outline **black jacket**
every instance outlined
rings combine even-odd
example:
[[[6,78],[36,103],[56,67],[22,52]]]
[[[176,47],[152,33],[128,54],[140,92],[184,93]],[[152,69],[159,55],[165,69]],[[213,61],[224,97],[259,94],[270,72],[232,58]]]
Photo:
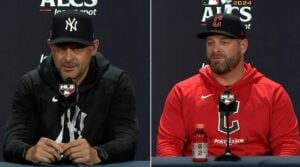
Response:
[[[133,88],[128,75],[123,71],[116,67],[111,65],[99,52],[91,60],[89,71],[86,77],[78,87],[79,97],[78,105],[81,111],[86,114],[84,121],[84,127],[81,134],[87,140],[91,146],[97,146],[104,150],[108,153],[108,158],[103,162],[115,162],[133,159],[136,147],[138,130],[135,109],[135,101]],[[60,132],[61,128],[61,117],[66,109],[62,98],[58,90],[59,84],[63,82],[55,68],[53,62],[51,55],[34,70],[29,72],[22,77],[17,87],[13,100],[11,115],[6,125],[4,140],[4,158],[6,161],[19,162],[26,162],[22,155],[24,149],[36,144],[41,137],[46,137],[55,140]]]

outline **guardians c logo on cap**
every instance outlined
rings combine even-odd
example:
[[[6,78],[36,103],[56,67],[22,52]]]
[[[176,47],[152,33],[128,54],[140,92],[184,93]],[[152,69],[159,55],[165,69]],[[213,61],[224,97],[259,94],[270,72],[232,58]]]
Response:
[[[214,17],[213,20],[213,26],[216,27],[220,27],[221,26],[221,22],[223,17],[222,15],[218,15]]]
[[[246,38],[246,31],[243,24],[237,16],[231,14],[221,13],[223,14],[218,14],[208,18],[205,31],[198,34],[197,37],[203,39],[210,35],[220,34],[228,36],[232,38],[238,38],[242,39]]]

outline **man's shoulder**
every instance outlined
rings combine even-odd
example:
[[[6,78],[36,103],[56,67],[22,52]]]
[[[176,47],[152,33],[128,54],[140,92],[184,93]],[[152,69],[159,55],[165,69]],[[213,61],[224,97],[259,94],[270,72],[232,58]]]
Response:
[[[260,77],[255,78],[251,83],[251,84],[255,90],[256,89],[258,92],[262,92],[265,96],[274,97],[274,95],[279,93],[280,92],[286,93],[286,91],[284,87],[281,83],[266,76],[260,73]]]
[[[38,70],[36,69],[29,71],[26,73],[21,77],[21,81],[30,82],[34,84],[40,83],[41,82],[41,78]]]
[[[118,81],[121,75],[123,75],[125,72],[126,74],[126,72],[118,67],[115,66],[110,64],[105,71],[103,75],[103,78],[106,79],[114,81]]]
[[[178,82],[177,84],[176,82],[176,86],[183,87],[189,86],[188,87],[193,85],[197,84],[197,85],[202,83],[202,81],[200,77],[200,74],[196,74],[194,75],[189,77],[183,80]]]
[[[25,92],[23,91],[27,92],[24,90],[32,90],[38,88],[36,87],[40,87],[40,85],[44,85],[41,80],[40,74],[39,74],[38,70],[32,70],[26,73],[18,80],[17,89],[18,91]]]
[[[102,73],[101,75],[103,79],[114,80],[112,81],[117,81],[123,73],[127,73],[124,70],[112,64],[99,52],[98,51],[95,57],[99,69],[98,69],[100,73]]]
[[[278,88],[283,86],[278,82],[264,75],[262,75],[262,76],[258,81],[257,79],[257,84],[262,86],[263,85],[267,87],[274,88]]]

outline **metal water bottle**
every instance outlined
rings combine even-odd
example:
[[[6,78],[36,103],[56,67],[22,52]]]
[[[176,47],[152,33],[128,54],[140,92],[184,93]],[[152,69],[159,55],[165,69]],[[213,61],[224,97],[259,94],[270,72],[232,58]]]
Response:
[[[204,130],[204,124],[196,124],[196,125],[192,141],[192,158],[193,162],[207,162],[208,160],[208,150],[207,135]]]

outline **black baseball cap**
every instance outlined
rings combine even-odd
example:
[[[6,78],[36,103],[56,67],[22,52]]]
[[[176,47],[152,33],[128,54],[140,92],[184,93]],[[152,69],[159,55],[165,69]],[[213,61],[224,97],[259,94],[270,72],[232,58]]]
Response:
[[[239,18],[240,17],[230,14],[223,13],[221,14],[217,14],[207,19],[205,31],[198,34],[197,37],[201,39],[205,39],[207,36],[216,34],[220,34],[228,36],[232,38],[237,38],[242,39],[246,38],[246,31],[243,24],[242,23]]]
[[[71,10],[70,10],[59,13],[53,17],[52,23],[52,27],[50,33],[50,37],[49,44],[56,44],[70,42],[79,43],[85,45],[92,45],[94,38],[94,33],[93,24],[91,19],[89,15],[86,14],[79,11]]]

